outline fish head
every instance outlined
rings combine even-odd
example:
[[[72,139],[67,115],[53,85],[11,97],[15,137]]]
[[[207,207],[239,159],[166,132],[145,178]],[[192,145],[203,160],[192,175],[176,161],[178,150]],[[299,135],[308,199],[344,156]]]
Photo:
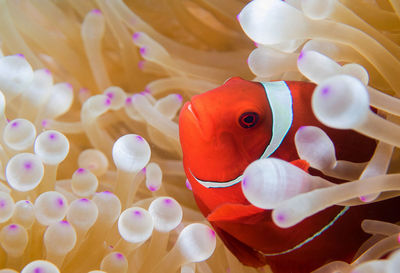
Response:
[[[207,181],[225,182],[234,179],[242,174],[247,165],[260,157],[271,139],[272,123],[272,115],[263,86],[259,83],[245,80],[238,77],[234,77],[225,82],[222,86],[195,96],[183,106],[179,118],[179,132],[183,155],[184,166],[187,174],[189,170],[196,178]]]

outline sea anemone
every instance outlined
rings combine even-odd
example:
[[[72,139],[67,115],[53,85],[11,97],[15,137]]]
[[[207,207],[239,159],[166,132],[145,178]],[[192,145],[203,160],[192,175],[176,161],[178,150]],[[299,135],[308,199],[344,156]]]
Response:
[[[248,4],[242,0],[128,1],[116,0],[76,1],[66,0],[0,1],[0,268],[0,272],[108,272],[229,272],[234,273],[269,272],[268,266],[258,269],[242,266],[220,241],[198,210],[190,192],[186,187],[178,135],[177,114],[183,102],[192,96],[217,87],[230,77],[237,76],[258,80],[310,80],[319,84],[317,91],[327,85],[335,87],[342,82],[343,74],[356,84],[345,85],[356,94],[338,93],[341,97],[336,100],[353,99],[344,113],[353,121],[343,125],[341,113],[336,110],[335,100],[320,102],[316,94],[314,110],[329,111],[317,114],[331,126],[351,128],[380,140],[372,160],[361,166],[343,162],[339,164],[331,154],[315,156],[298,137],[299,154],[314,157],[310,159],[321,171],[358,181],[332,186],[320,181],[327,193],[321,196],[313,191],[299,191],[274,207],[276,214],[288,207],[302,208],[296,202],[305,196],[313,198],[330,197],[304,211],[295,211],[292,222],[277,225],[289,225],[329,205],[340,203],[350,205],[397,196],[398,187],[394,182],[400,167],[397,148],[399,144],[399,101],[394,98],[400,91],[400,73],[398,37],[400,8],[397,1],[331,0],[321,6],[318,1],[290,1],[256,0]],[[396,224],[365,220],[363,229],[374,236],[360,250],[352,265],[338,261],[327,265],[318,272],[346,272],[356,268],[357,272],[393,272],[400,259],[397,252],[385,260],[376,260],[398,247],[397,236],[400,231]],[[386,120],[369,111],[368,104],[373,105]],[[330,141],[317,131],[318,141]],[[353,172],[344,174],[337,164]],[[343,197],[341,187],[350,189]]]
[[[249,67],[259,80],[292,79],[302,80],[307,79],[317,84],[312,99],[313,114],[324,124],[336,129],[351,129],[377,140],[375,152],[369,162],[355,163],[336,159],[334,146],[328,136],[319,127],[303,126],[296,132],[295,142],[298,155],[314,168],[329,176],[349,181],[341,184],[335,184],[319,177],[309,175],[281,160],[271,158],[254,161],[244,172],[243,192],[250,202],[259,207],[273,210],[272,217],[277,226],[284,228],[292,227],[306,218],[333,205],[348,206],[357,206],[387,199],[398,197],[399,162],[398,155],[400,128],[398,124],[400,83],[394,73],[400,68],[398,42],[394,37],[399,25],[397,1],[322,1],[304,0],[300,1],[254,0],[243,9],[238,17],[245,32],[258,45],[249,56]],[[391,253],[398,248],[398,225],[365,219],[362,225],[364,232],[374,235],[359,250],[351,264],[336,261],[322,267],[314,272],[391,272],[399,262],[398,252]],[[391,18],[382,18],[381,22],[388,22],[378,26],[375,19],[388,14]],[[370,17],[373,10],[377,17]],[[378,260],[390,254],[387,259]]]

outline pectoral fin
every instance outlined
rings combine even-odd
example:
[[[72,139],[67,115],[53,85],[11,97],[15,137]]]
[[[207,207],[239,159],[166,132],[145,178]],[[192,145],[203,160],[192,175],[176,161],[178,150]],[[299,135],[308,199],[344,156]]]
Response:
[[[249,204],[250,205],[236,204],[223,204],[210,213],[207,218],[209,222],[230,221],[239,221],[245,224],[246,222],[250,221],[254,217],[265,212],[265,210],[254,206]]]

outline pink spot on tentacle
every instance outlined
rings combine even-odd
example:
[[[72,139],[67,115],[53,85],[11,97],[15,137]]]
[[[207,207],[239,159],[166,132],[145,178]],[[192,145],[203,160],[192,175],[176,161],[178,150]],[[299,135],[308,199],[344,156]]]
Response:
[[[86,172],[87,171],[83,168],[78,168],[76,172],[76,173],[81,174]]]
[[[131,105],[132,103],[132,99],[133,98],[130,97],[126,98],[125,103],[127,105]]]
[[[26,161],[25,163],[24,161],[24,167],[27,171],[28,170],[32,169],[33,165],[34,164],[30,161]]]
[[[300,126],[298,129],[298,131],[301,131],[305,129],[305,126]]]
[[[284,222],[286,220],[286,216],[284,214],[280,213],[277,215],[277,220],[280,222]]]
[[[44,273],[43,268],[39,267],[36,268],[32,271],[35,273]]]
[[[143,70],[145,62],[146,61],[142,60],[138,62],[138,68],[141,70]]]
[[[302,51],[301,51],[298,57],[299,62],[304,56],[304,52]]]
[[[247,179],[243,178],[242,183],[242,187],[245,188],[246,188],[247,185],[246,180]]]
[[[178,100],[182,101],[183,99],[182,95],[178,94],[175,95],[177,96]]]
[[[210,229],[209,230],[210,234],[213,239],[216,235],[214,230]]]
[[[57,135],[54,133],[50,133],[52,134],[48,134],[50,135],[48,136],[50,140],[56,140],[57,139]]]
[[[140,36],[140,32],[136,32],[132,35],[132,39],[135,41],[137,41],[141,35]]]
[[[172,199],[168,198],[166,198],[165,200],[164,198],[164,203],[167,205],[171,205],[172,203]]]
[[[186,180],[185,183],[186,187],[190,190],[192,191],[192,187],[189,181],[190,180]]]
[[[324,87],[321,91],[322,95],[325,96],[329,95],[330,91],[331,91],[329,86]]]
[[[57,201],[58,206],[62,207],[63,205],[64,207],[64,202],[62,198],[58,198]]]
[[[45,127],[43,128],[47,127],[48,123],[48,120],[44,119],[44,121],[43,119],[41,123],[42,127]]]
[[[141,55],[142,55],[146,54],[147,50],[145,47],[142,47],[142,49],[141,47],[139,51]]]
[[[112,92],[107,92],[106,95],[108,98],[113,99],[114,97],[114,93]]]
[[[123,254],[119,253],[115,253],[116,258],[120,260],[123,260],[124,258]]]

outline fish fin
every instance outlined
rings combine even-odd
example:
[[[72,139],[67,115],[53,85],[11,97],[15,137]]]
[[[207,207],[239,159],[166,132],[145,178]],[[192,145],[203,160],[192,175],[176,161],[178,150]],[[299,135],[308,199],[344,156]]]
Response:
[[[242,221],[245,219],[252,219],[252,217],[264,212],[265,210],[254,206],[249,204],[250,205],[237,204],[227,203],[229,204],[224,204],[218,207],[207,216],[208,221],[212,222],[227,221]]]
[[[268,263],[266,257],[256,250],[242,242],[227,232],[217,226],[212,224],[213,228],[218,234],[221,239],[225,244],[228,249],[238,258],[240,262],[247,266],[251,266],[256,268],[264,266]]]
[[[300,159],[299,159],[289,162],[299,168],[308,173],[308,168],[309,170],[310,165],[307,161]]]

